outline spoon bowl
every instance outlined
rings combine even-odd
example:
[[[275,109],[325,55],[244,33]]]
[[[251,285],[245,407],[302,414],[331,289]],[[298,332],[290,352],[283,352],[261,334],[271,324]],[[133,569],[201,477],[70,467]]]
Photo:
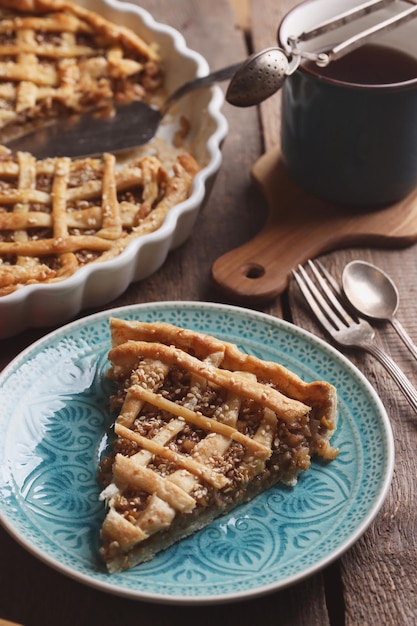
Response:
[[[356,259],[346,265],[342,274],[342,285],[345,296],[359,315],[371,319],[389,322],[393,327],[413,355],[417,360],[417,347],[396,317],[400,299],[398,289],[390,277],[381,269],[370,263]]]
[[[399,294],[395,285],[389,276],[382,270],[375,266],[364,261],[351,261],[344,269],[342,276],[342,284],[346,296],[354,308],[361,314],[376,320],[389,320],[396,314],[399,304]]]

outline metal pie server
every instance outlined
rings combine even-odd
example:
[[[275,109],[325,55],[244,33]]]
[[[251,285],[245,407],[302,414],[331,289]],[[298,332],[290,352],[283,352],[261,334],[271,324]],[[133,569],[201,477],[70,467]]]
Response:
[[[6,144],[13,152],[24,151],[30,152],[40,159],[59,156],[76,157],[91,156],[108,152],[117,152],[138,147],[147,143],[154,137],[163,118],[176,101],[190,91],[208,86],[231,77],[242,64],[238,63],[185,83],[172,94],[159,109],[141,101],[134,101],[127,104],[114,104],[111,110],[97,110],[87,113],[54,119],[42,126],[34,128],[25,134],[9,140]]]

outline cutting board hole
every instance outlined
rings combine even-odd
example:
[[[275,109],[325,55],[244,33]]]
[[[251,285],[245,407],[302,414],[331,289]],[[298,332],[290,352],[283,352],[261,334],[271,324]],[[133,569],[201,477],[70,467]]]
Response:
[[[246,267],[244,272],[246,277],[250,279],[257,279],[262,277],[265,273],[265,269],[262,265],[253,264],[251,265]]]

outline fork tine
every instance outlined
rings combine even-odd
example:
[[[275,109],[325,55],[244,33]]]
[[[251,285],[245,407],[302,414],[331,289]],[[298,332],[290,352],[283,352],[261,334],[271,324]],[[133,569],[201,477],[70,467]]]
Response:
[[[307,262],[320,286],[330,303],[332,307],[346,325],[357,323],[357,319],[354,319],[343,304],[343,295],[339,286],[333,277],[320,262],[316,261],[317,265],[320,269],[322,273],[321,275],[316,266],[310,258]]]
[[[316,260],[314,263],[320,270],[321,272],[326,278],[330,284],[335,293],[340,297],[342,297],[342,291],[339,285],[332,275],[329,272],[326,267],[322,264],[320,260]],[[314,264],[312,260],[308,260],[309,265],[310,264]]]
[[[298,265],[298,272],[293,271],[293,274],[307,302],[321,324],[325,329],[331,335],[348,327],[352,327],[358,324],[358,320],[352,318],[342,304],[343,295],[335,280],[324,268],[317,263],[320,267],[322,274],[310,258],[306,263],[312,274],[312,279],[302,265]]]
[[[319,322],[329,334],[333,334],[335,330],[339,327],[340,321],[336,317],[315,285],[308,275],[303,266],[298,265],[297,271],[293,269],[292,273],[307,303]]]

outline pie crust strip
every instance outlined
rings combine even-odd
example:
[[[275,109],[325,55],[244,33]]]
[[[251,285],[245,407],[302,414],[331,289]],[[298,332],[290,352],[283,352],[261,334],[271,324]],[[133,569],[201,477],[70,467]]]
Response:
[[[200,413],[196,412],[169,400],[138,385],[135,385],[130,388],[129,393],[143,401],[153,405],[162,411],[165,411],[185,420],[186,422],[191,424],[206,431],[220,434],[243,445],[254,453],[259,455],[263,458],[268,458],[270,455],[270,449],[239,432],[239,431],[214,419],[205,417]]]
[[[160,227],[170,209],[188,197],[193,179],[199,167],[189,154],[180,154],[170,175],[156,156],[146,156],[122,167],[116,163],[114,155],[107,154],[101,159],[70,160],[65,158],[37,161],[29,154],[19,152],[16,163],[12,156],[0,161],[0,182],[4,179],[5,187],[0,193],[0,296],[5,295],[22,286],[36,282],[56,282],[64,279],[88,263],[109,260],[121,253],[130,242]],[[38,180],[48,181],[41,189],[36,188]]]
[[[230,481],[226,478],[211,468],[207,467],[191,458],[176,452],[160,444],[153,439],[149,439],[123,426],[116,423],[115,428],[115,434],[125,438],[136,443],[144,449],[155,455],[162,457],[172,462],[205,480],[213,486],[220,489],[227,485]]]
[[[291,423],[303,416],[311,409],[299,401],[290,399],[271,387],[253,381],[249,384],[247,379],[237,372],[229,372],[223,369],[217,368],[207,363],[193,357],[187,353],[175,347],[141,341],[133,342],[112,348],[109,357],[113,364],[128,371],[136,366],[140,357],[155,357],[167,363],[176,365],[198,375],[214,384],[256,401],[266,406],[278,414],[280,418]]]

